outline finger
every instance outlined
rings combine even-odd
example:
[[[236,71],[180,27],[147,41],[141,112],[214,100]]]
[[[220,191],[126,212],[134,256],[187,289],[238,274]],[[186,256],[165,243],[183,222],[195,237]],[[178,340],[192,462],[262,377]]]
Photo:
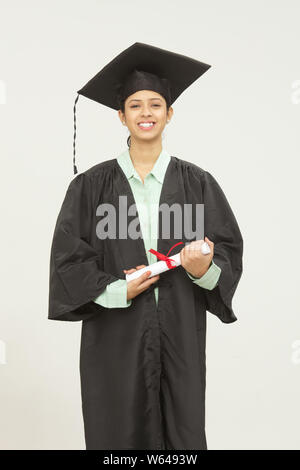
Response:
[[[137,285],[137,287],[144,287],[145,282],[147,286],[155,282],[159,279],[159,275],[153,276],[150,279],[145,272],[146,276],[143,275],[139,278],[141,282],[140,281]]]
[[[159,275],[155,276],[154,276],[149,279],[147,279],[140,284],[137,288],[140,292],[145,290],[154,283],[158,281],[159,277]]]
[[[137,269],[133,268],[129,270],[123,270],[126,274],[130,274],[136,271],[136,270]]]
[[[141,269],[147,266],[145,265],[138,265],[140,266],[136,266],[137,271],[139,269]]]
[[[195,245],[196,241],[194,241],[190,243],[185,246],[185,249],[186,251],[193,250]]]
[[[143,282],[144,282],[144,280],[148,279],[148,277],[151,273],[151,271],[146,271],[148,272],[144,273],[136,278],[128,282],[128,284],[130,284],[136,288]]]
[[[151,271],[149,270],[147,271],[141,275],[136,279],[136,284],[139,285],[144,282],[144,281],[148,279],[149,275],[151,275]]]
[[[207,237],[205,237],[205,240],[210,246],[213,245],[215,244]]]
[[[208,239],[207,241],[206,239],[207,244],[208,244],[210,249],[211,255],[212,257],[214,254],[214,243],[212,242]]]

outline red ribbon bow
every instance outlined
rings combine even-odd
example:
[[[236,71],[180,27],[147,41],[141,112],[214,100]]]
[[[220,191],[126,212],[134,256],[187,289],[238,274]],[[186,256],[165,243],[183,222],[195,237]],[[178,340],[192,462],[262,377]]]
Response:
[[[167,254],[168,255],[165,255],[153,249],[148,250],[153,254],[157,255],[155,256],[161,260],[165,261],[169,269],[175,268],[177,266],[175,261],[167,256],[169,255],[169,254],[172,249],[176,246],[180,244],[183,244],[183,242],[179,242],[177,243],[171,247]],[[174,265],[171,264],[174,263]]]

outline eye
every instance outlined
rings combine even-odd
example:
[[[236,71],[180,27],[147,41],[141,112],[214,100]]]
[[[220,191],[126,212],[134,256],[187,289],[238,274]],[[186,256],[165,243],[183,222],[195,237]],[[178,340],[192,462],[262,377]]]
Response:
[[[129,107],[134,108],[135,108],[139,106],[140,105],[133,105]],[[160,104],[153,104],[153,106],[160,107]]]

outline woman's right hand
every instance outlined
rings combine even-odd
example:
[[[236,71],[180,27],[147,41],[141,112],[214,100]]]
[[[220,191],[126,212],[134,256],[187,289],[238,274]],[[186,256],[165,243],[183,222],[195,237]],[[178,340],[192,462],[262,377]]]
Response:
[[[146,290],[147,288],[158,280],[160,276],[158,275],[154,276],[149,279],[148,278],[151,273],[150,269],[137,278],[127,283],[127,300],[130,300],[134,298],[142,292]],[[134,272],[139,269],[146,267],[146,265],[140,265],[135,268],[133,268],[129,270],[124,270],[122,271],[126,274],[130,274]]]

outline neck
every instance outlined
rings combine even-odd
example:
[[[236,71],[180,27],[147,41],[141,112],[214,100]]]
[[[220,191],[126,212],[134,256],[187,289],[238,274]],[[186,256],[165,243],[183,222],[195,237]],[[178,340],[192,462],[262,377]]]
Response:
[[[137,142],[131,139],[131,145],[129,151],[134,167],[145,168],[153,167],[160,154],[162,150],[162,145],[161,141],[153,143],[145,142]]]

